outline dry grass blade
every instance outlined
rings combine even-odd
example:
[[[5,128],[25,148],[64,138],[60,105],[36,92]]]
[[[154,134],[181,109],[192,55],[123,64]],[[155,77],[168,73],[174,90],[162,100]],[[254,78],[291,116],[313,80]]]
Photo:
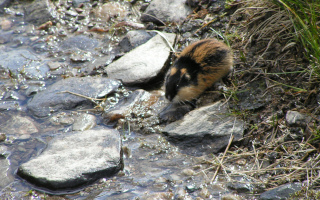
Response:
[[[214,178],[212,178],[210,183],[214,183],[213,182],[215,179],[222,165],[227,152],[229,149],[232,142],[234,138],[234,134],[233,136],[232,134],[229,140],[228,144],[220,161],[220,164],[219,164],[213,177]]]
[[[58,94],[61,93],[67,93],[77,96],[84,98],[89,100],[95,104],[96,104],[96,105],[99,109],[103,110],[103,107],[98,103],[95,101],[103,101],[106,99],[98,99],[90,97],[80,94],[69,91],[60,91],[62,92],[58,92]]]

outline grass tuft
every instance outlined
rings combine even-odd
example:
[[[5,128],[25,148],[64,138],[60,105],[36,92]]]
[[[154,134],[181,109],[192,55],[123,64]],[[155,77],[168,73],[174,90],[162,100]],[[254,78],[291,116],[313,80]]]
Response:
[[[287,10],[294,28],[295,37],[297,41],[301,43],[304,48],[305,57],[311,64],[313,69],[314,75],[320,76],[320,26],[320,3],[317,1],[309,0],[305,1],[295,0],[277,0],[276,2],[282,9]]]

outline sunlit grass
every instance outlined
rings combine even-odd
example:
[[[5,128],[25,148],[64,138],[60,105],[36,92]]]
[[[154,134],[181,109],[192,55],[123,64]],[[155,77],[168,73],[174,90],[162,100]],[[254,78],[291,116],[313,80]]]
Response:
[[[276,3],[282,8],[287,10],[289,14],[294,27],[294,31],[297,41],[301,43],[304,48],[304,54],[306,59],[310,61],[313,69],[313,75],[320,77],[320,2],[315,0],[308,0],[304,1],[298,0],[276,0]]]

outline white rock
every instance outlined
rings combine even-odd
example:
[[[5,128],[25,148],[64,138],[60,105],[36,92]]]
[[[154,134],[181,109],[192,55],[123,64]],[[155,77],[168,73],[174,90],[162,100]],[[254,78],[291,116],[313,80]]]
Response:
[[[80,132],[76,132],[53,139],[45,150],[39,156],[28,161],[20,166],[17,173],[22,177],[34,184],[52,190],[60,190],[78,187],[86,184],[91,183],[100,178],[112,175],[121,169],[122,165],[121,159],[121,141],[119,131],[112,129],[96,129]]]
[[[166,41],[158,34],[154,37],[144,44],[137,47],[126,54],[119,59],[107,66],[105,70],[110,78],[122,80],[123,84],[139,84],[147,82],[156,77],[163,71],[164,64],[165,64],[170,54],[170,49]],[[172,46],[175,38],[175,34],[163,33]]]

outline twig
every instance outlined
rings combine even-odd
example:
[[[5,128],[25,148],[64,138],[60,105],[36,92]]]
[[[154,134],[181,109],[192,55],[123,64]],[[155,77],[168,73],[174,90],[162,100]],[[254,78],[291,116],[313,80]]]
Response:
[[[228,151],[231,144],[234,138],[234,134],[233,136],[232,134],[229,140],[229,142],[227,146],[221,159],[220,164],[219,164],[215,173],[213,177],[210,182],[210,183],[214,183],[213,182],[215,179],[222,165],[222,164],[227,152]]]
[[[155,30],[151,30],[146,32],[155,32],[161,36],[166,42],[167,44],[174,53],[176,53],[176,52],[170,43],[167,38],[162,32]]]
[[[98,107],[103,110],[103,107],[98,103],[95,101],[103,101],[103,99],[98,99],[90,97],[80,94],[69,91],[60,91],[62,92],[57,92],[57,94],[63,93],[67,93],[75,95],[89,100],[95,104],[96,104],[96,107]]]

